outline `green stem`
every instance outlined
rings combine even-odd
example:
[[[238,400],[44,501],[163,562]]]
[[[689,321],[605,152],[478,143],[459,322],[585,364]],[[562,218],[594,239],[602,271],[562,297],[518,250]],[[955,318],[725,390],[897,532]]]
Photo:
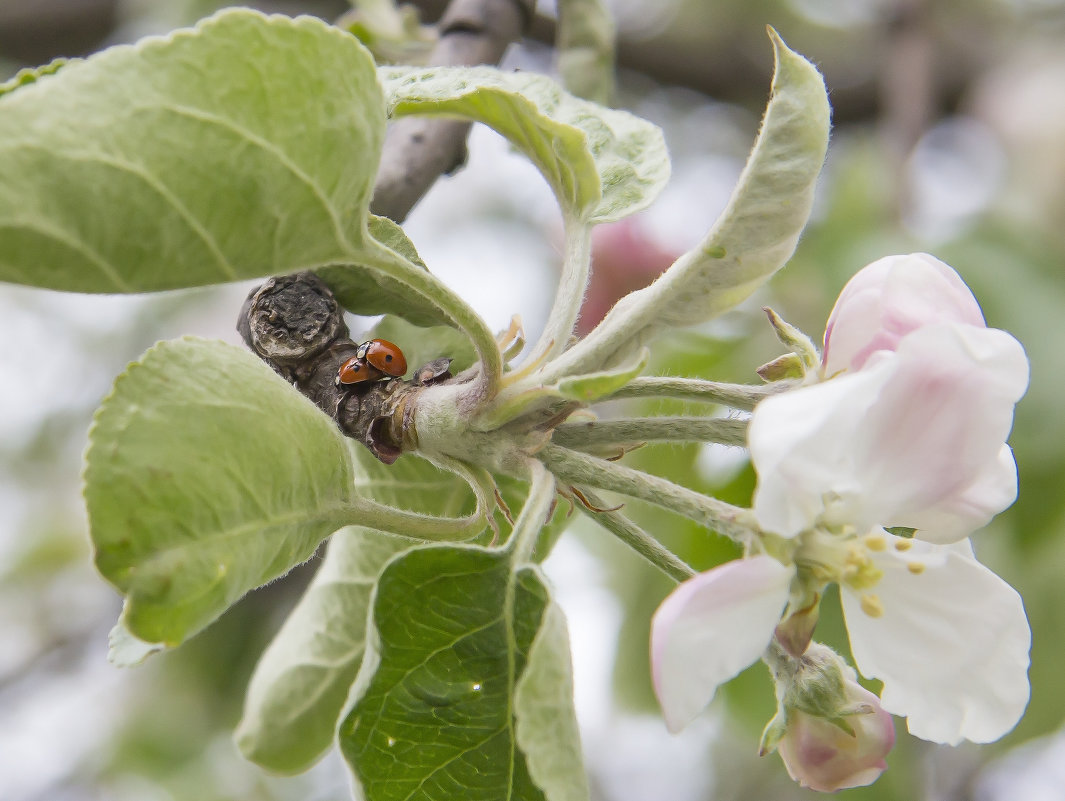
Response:
[[[584,512],[664,573],[678,582],[682,582],[696,575],[696,571],[659,543],[654,537],[617,511],[606,510],[600,498],[589,490],[580,487],[580,492],[593,508],[584,507]]]
[[[480,508],[468,516],[453,518],[430,516],[399,509],[362,498],[355,498],[346,504],[342,512],[340,525],[358,525],[413,539],[430,542],[469,540],[485,529],[487,523],[486,515]]]
[[[751,410],[764,398],[798,387],[800,381],[784,380],[762,385],[753,385],[722,383],[697,379],[668,377],[643,377],[635,378],[623,387],[610,395],[609,399],[666,397],[724,405],[736,409]]]
[[[568,215],[565,221],[565,255],[557,290],[543,333],[530,353],[529,358],[547,361],[556,357],[567,348],[577,320],[586,289],[590,267],[591,251],[591,225]]]
[[[564,447],[582,449],[595,446],[613,446],[653,441],[709,442],[742,447],[746,441],[747,421],[729,418],[658,417],[654,418],[637,418],[562,424],[555,428],[552,439],[554,443]]]
[[[641,499],[675,512],[715,531],[741,544],[746,544],[757,531],[757,524],[750,510],[735,506],[675,484],[665,479],[591,456],[551,444],[538,451],[536,455],[561,481],[573,485],[586,485]]]
[[[550,515],[555,496],[555,478],[541,463],[530,459],[529,466],[531,477],[529,491],[505,548],[512,556],[512,563],[516,566],[529,562],[539,535]]]
[[[470,338],[480,360],[481,374],[479,380],[477,403],[483,403],[496,396],[499,390],[503,371],[502,357],[495,337],[483,320],[465,301],[425,269],[412,263],[400,254],[382,245],[377,251],[380,257],[373,261],[373,265],[386,271],[391,278],[407,286],[411,291],[429,299],[460,330]],[[366,257],[362,255],[361,260],[366,263]]]

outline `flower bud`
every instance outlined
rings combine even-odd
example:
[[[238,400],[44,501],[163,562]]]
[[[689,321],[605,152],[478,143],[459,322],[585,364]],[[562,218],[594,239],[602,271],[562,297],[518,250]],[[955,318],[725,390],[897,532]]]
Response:
[[[763,738],[762,753],[777,749],[790,776],[802,786],[822,792],[830,792],[871,784],[887,767],[884,758],[894,745],[895,735],[892,717],[881,706],[877,697],[857,683],[854,672],[829,648],[813,642],[803,659],[797,661],[778,650],[774,668],[779,704],[777,716],[770,723]]]

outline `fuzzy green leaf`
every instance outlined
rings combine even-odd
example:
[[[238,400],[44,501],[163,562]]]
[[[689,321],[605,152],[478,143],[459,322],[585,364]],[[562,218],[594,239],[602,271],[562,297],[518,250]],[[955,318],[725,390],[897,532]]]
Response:
[[[589,789],[582,759],[580,736],[573,706],[573,687],[569,637],[564,615],[559,607],[552,603],[547,607],[529,655],[527,667],[518,683],[515,698],[516,731],[518,743],[527,758],[530,773],[549,801],[588,801]]]
[[[565,378],[558,382],[557,389],[562,397],[587,403],[592,403],[617,391],[643,372],[650,358],[650,351],[644,347],[634,362],[616,369]]]
[[[354,494],[354,475],[347,442],[332,422],[312,404],[247,351],[220,342],[186,339],[159,343],[122,374],[96,414],[86,458],[85,493],[97,569],[127,597],[122,621],[133,635],[146,642],[175,646],[206,626],[246,592],[277,577],[311,556],[322,539],[349,521],[345,510]]]
[[[815,67],[790,49],[771,31],[776,63],[771,96],[757,141],[727,206],[703,241],[693,250],[683,255],[654,283],[623,298],[584,341],[566,353],[543,378],[593,370],[634,351],[646,339],[663,328],[689,326],[705,322],[742,302],[784,265],[793,253],[812,206],[815,186],[826,153],[830,123],[830,109],[823,81]]]
[[[332,746],[340,715],[363,656],[371,591],[384,564],[399,552],[415,546],[414,542],[361,527],[347,527],[335,533],[315,578],[259,661],[248,688],[243,717],[234,737],[245,757],[279,774],[306,770]],[[413,455],[404,455],[393,465],[383,465],[359,445],[354,450],[357,493],[387,505],[451,518],[473,511],[475,500],[465,480]]]
[[[516,730],[514,697],[549,598],[537,570],[529,567],[514,573],[507,554],[473,547],[437,546],[413,550],[392,560],[381,575],[373,606],[373,628],[362,667],[353,689],[351,708],[339,731],[341,749],[368,801],[424,801],[460,798],[470,801],[497,801],[501,798],[542,801],[545,797],[532,778]],[[531,715],[528,725],[538,728]]]
[[[376,579],[385,562],[412,544],[407,541],[358,527],[346,527],[332,535],[325,558],[310,585],[260,659],[248,687],[243,716],[234,736],[244,756],[269,770],[281,773],[297,773],[307,769],[332,746],[338,719],[362,658],[369,602]]]
[[[554,191],[564,211],[592,223],[617,220],[647,206],[662,189],[669,177],[669,160],[660,128],[627,112],[608,109],[566,93],[548,77],[530,73],[508,73],[489,67],[418,68],[388,67],[380,71],[391,116],[420,115],[462,117],[484,123],[502,134],[537,166]]]
[[[704,322],[746,299],[788,261],[794,251],[813,204],[815,185],[826,154],[830,124],[830,108],[822,77],[813,65],[791,50],[771,31],[776,64],[771,96],[756,143],[727,206],[703,241],[693,250],[681,257],[635,304],[649,307],[656,326],[686,326]]]
[[[231,9],[202,22],[194,28],[109,49],[0,97],[0,279],[39,287],[88,292],[158,291],[275,274],[332,263],[361,263],[381,249],[367,233],[367,210],[384,132],[384,107],[371,56],[352,36],[315,18],[267,17],[247,9]]]

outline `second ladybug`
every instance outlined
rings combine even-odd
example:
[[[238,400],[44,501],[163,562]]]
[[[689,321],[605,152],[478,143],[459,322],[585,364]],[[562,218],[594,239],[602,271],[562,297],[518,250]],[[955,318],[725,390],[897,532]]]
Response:
[[[399,377],[405,374],[407,370],[406,359],[401,349],[393,343],[382,339],[372,339],[360,344],[354,356],[343,363],[339,369],[337,379],[338,385],[349,385],[380,380],[389,377]]]

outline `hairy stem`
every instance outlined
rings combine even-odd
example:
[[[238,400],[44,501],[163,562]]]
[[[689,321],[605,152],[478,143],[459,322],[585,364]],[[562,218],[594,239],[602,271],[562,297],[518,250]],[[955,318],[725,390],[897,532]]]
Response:
[[[709,442],[742,447],[746,440],[747,420],[723,418],[658,417],[654,418],[638,418],[562,424],[555,428],[552,439],[555,444],[569,448],[583,449],[588,447],[632,444],[653,441]]]
[[[465,541],[479,534],[487,525],[487,519],[483,510],[479,508],[468,516],[453,518],[438,517],[420,514],[377,503],[367,499],[357,498],[345,505],[342,525],[358,525],[417,540],[429,542]]]
[[[477,398],[475,404],[486,402],[497,394],[503,371],[502,358],[495,335],[490,331],[482,318],[461,298],[427,271],[414,265],[399,254],[383,245],[378,251],[381,257],[379,263],[383,266],[393,266],[398,268],[389,272],[395,280],[401,281],[414,291],[431,299],[436,306],[446,313],[453,323],[471,339],[480,362],[481,375],[478,380]]]
[[[764,398],[796,388],[800,383],[795,380],[784,380],[762,385],[754,385],[723,383],[698,379],[654,376],[636,378],[611,395],[610,399],[670,397],[678,399],[718,404],[741,410],[751,410]]]
[[[596,508],[583,508],[585,513],[660,570],[678,582],[682,582],[695,575],[696,571],[663,546],[650,534],[619,512],[605,509],[604,504],[597,495],[586,489],[579,488],[581,493],[591,506]]]
[[[750,510],[735,506],[675,484],[665,479],[549,443],[535,455],[563,482],[573,485],[586,485],[641,499],[677,513],[711,529],[741,544],[746,544],[757,531],[757,525]]]
[[[565,226],[565,255],[559,282],[554,300],[542,335],[530,353],[529,359],[536,361],[550,360],[565,350],[575,327],[586,289],[590,266],[591,226],[567,215]]]
[[[550,516],[555,495],[555,478],[541,463],[530,459],[531,482],[528,495],[515,523],[511,536],[506,545],[506,549],[512,554],[512,559],[515,566],[529,562],[541,530]]]

